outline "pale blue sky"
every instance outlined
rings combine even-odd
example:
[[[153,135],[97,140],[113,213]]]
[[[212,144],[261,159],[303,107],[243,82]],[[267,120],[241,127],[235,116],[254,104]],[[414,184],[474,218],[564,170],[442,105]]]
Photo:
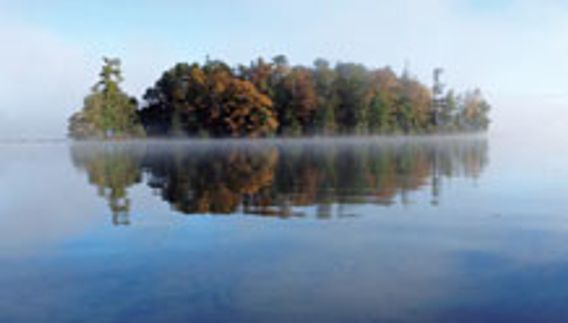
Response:
[[[394,0],[390,1],[368,0],[227,0],[211,1],[145,0],[100,1],[42,0],[14,1],[0,0],[0,40],[4,46],[0,58],[0,136],[63,136],[65,129],[66,117],[80,106],[82,97],[94,81],[103,55],[122,57],[126,77],[125,88],[134,95],[141,96],[145,88],[153,83],[165,69],[180,61],[203,60],[206,54],[233,63],[245,63],[258,56],[270,57],[283,52],[293,63],[310,64],[316,57],[324,57],[334,61],[358,61],[374,67],[389,65],[399,70],[407,60],[413,73],[424,82],[429,82],[432,68],[442,65],[446,70],[446,80],[460,90],[480,86],[496,106],[495,118],[505,118],[516,102],[552,103],[558,109],[568,102],[568,62],[568,1],[556,0]]]

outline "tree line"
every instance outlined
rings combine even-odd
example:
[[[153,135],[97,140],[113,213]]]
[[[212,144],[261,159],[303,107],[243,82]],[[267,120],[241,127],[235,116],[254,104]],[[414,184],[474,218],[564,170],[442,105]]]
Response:
[[[490,123],[489,116],[490,106],[478,90],[457,94],[452,90],[446,91],[440,80],[441,69],[434,70],[434,82],[431,88],[420,82],[405,69],[399,76],[389,67],[373,69],[354,63],[338,63],[334,66],[324,59],[317,59],[311,67],[290,64],[285,56],[280,55],[269,61],[260,58],[247,65],[232,67],[222,61],[207,59],[205,63],[179,63],[165,72],[146,92],[141,103],[124,92],[119,86],[123,80],[119,60],[105,58],[99,81],[85,99],[82,109],[69,119],[69,136],[78,139],[98,139],[144,137],[252,137],[285,136],[405,134],[420,134],[446,132],[474,132],[487,130]]]

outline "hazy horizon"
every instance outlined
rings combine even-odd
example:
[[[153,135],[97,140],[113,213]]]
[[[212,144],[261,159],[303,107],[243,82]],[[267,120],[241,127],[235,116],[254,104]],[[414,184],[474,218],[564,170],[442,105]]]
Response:
[[[39,1],[14,2],[0,0],[0,41],[11,46],[0,55],[0,138],[60,138],[65,136],[68,117],[80,108],[83,98],[97,78],[103,55],[122,58],[125,78],[124,88],[130,94],[139,98],[158,79],[162,72],[177,62],[203,61],[207,55],[224,60],[233,65],[246,64],[256,57],[270,58],[285,53],[293,64],[311,65],[315,58],[322,57],[334,62],[355,61],[374,67],[390,66],[399,72],[407,62],[412,73],[425,83],[430,85],[432,68],[442,66],[446,71],[443,81],[460,91],[480,87],[493,107],[491,135],[541,131],[556,135],[563,134],[562,121],[568,101],[568,87],[563,84],[568,65],[562,61],[568,52],[568,44],[562,39],[568,27],[568,4],[563,1],[462,0],[346,1],[261,1],[249,0],[190,3],[179,1],[138,1],[82,3],[60,0],[47,3]]]

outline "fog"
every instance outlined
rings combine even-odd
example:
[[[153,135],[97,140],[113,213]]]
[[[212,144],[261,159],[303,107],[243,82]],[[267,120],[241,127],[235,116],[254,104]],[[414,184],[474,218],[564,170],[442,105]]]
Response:
[[[164,70],[179,61],[203,61],[206,55],[233,63],[245,63],[257,56],[271,57],[284,52],[294,63],[309,64],[317,57],[325,57],[333,61],[357,61],[373,67],[389,65],[399,72],[406,63],[420,80],[430,83],[432,69],[442,65],[446,70],[445,81],[459,90],[480,86],[494,107],[492,136],[513,136],[528,133],[554,139],[565,133],[559,121],[566,118],[568,91],[564,81],[568,66],[565,62],[568,46],[564,40],[568,26],[568,9],[564,1],[472,1],[468,0],[340,1],[269,1],[241,0],[237,2],[219,1],[206,4],[187,4],[176,1],[123,2],[111,5],[103,1],[92,4],[61,0],[48,4],[34,0],[22,2],[0,1],[0,41],[11,46],[0,53],[0,138],[60,138],[65,136],[67,117],[81,106],[83,97],[95,82],[102,55],[119,56],[124,62],[125,90],[140,98],[147,87],[151,86]]]

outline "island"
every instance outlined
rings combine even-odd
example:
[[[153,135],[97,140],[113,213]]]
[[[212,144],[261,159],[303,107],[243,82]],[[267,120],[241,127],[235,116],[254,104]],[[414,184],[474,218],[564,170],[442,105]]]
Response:
[[[179,63],[167,71],[145,92],[142,102],[127,94],[120,85],[123,80],[120,59],[105,58],[98,82],[92,87],[91,92],[84,100],[82,109],[70,117],[68,133],[71,138],[79,140],[91,139],[98,140],[144,138],[177,138],[186,137],[209,138],[237,138],[363,135],[411,135],[486,131],[490,125],[489,112],[491,108],[479,89],[459,94],[446,88],[440,79],[442,69],[436,68],[433,74],[434,78],[432,87],[423,84],[406,69],[399,76],[389,67],[371,69],[361,64],[340,62],[333,66],[325,59],[316,59],[312,67],[290,64],[285,56],[279,55],[269,61],[259,58],[248,65],[230,66],[223,61],[206,59],[205,63]]]

